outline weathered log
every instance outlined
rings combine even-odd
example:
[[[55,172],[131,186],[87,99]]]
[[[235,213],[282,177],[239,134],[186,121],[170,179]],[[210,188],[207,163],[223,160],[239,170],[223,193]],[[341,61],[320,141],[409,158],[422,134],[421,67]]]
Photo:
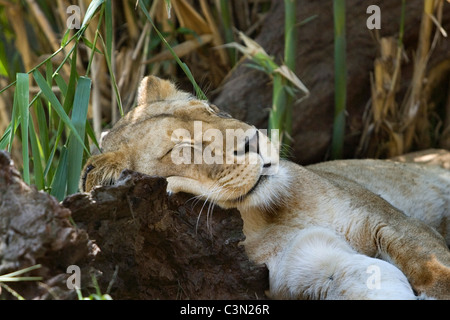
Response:
[[[74,228],[70,221],[71,212],[60,205],[56,199],[44,192],[37,191],[35,187],[29,186],[22,181],[9,156],[6,152],[0,150],[0,276],[15,271],[38,264],[43,265],[31,275],[43,277],[41,282],[28,282],[8,283],[14,290],[26,299],[47,298],[54,298],[63,299],[76,297],[75,293],[67,288],[65,281],[67,277],[66,270],[69,265],[85,265],[92,257],[95,248],[84,230]],[[2,292],[7,295],[6,289]]]
[[[102,293],[111,287],[110,295],[115,299],[265,299],[264,291],[268,288],[268,274],[265,266],[256,266],[248,260],[241,242],[244,238],[241,219],[238,211],[215,208],[213,212],[208,209],[209,205],[186,194],[167,195],[165,178],[151,177],[131,171],[123,172],[118,185],[96,188],[89,194],[75,194],[65,199],[61,205],[55,198],[23,183],[6,152],[0,151],[0,275],[40,263],[41,268],[28,275],[41,276],[43,281],[14,283],[10,286],[26,299],[73,299],[77,297],[75,290],[67,288],[67,281],[71,273],[66,273],[69,265],[77,265],[81,271],[81,285],[84,295],[95,292],[91,285],[91,273],[96,276]],[[1,297],[12,298],[4,289]],[[70,221],[71,216],[75,222],[75,227]]]
[[[121,299],[251,299],[264,298],[264,292],[268,287],[266,267],[253,265],[247,258],[243,247],[238,243],[244,239],[242,231],[242,221],[237,210],[222,210],[217,208],[208,216],[208,204],[204,205],[203,200],[197,203],[191,195],[177,194],[169,197],[166,192],[166,180],[159,177],[152,177],[130,171],[124,171],[117,186],[95,188],[91,194],[77,194],[66,199],[62,204],[70,209],[77,224],[85,229],[101,250],[94,263],[95,268],[103,272],[102,280],[105,285],[113,279],[114,272],[118,267],[118,274],[113,286],[112,296]]]

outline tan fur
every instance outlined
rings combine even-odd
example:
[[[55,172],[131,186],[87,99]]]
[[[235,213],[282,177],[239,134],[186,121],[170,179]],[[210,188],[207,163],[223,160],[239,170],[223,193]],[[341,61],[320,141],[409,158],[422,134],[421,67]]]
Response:
[[[281,161],[278,174],[261,176],[264,165],[275,162],[276,158],[246,151],[244,164],[173,164],[170,153],[185,148],[195,149],[197,141],[193,134],[193,121],[202,121],[202,130],[218,129],[225,134],[226,129],[243,129],[250,133],[249,140],[258,137],[259,146],[270,144],[267,137],[259,134],[255,128],[237,120],[221,115],[217,108],[176,89],[171,82],[148,76],[142,81],[138,99],[139,105],[118,122],[102,141],[102,154],[89,158],[80,185],[83,191],[89,191],[96,186],[113,182],[125,168],[168,178],[168,191],[192,193],[226,208],[239,208],[244,222],[245,248],[250,258],[257,263],[264,263],[270,268],[271,298],[339,299],[415,298],[411,286],[417,293],[428,297],[450,299],[450,253],[444,238],[450,243],[450,172],[441,168],[428,168],[418,165],[376,160],[352,160],[329,162],[307,167],[303,167],[287,161]],[[374,289],[367,285],[365,269],[373,266],[380,268],[382,288]],[[190,142],[173,141],[173,131],[180,128],[187,130],[193,138]],[[220,150],[224,158],[245,146],[235,145],[233,150]],[[203,151],[209,143],[203,143]]]

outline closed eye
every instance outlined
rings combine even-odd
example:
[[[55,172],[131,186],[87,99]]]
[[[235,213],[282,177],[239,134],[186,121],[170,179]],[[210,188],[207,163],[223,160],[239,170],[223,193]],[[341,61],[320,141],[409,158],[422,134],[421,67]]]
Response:
[[[194,144],[190,141],[183,141],[179,143],[178,143],[174,146],[174,150],[176,148],[191,147],[194,147]]]
[[[170,154],[173,150],[182,148],[189,147],[195,149],[195,145],[190,141],[182,141],[178,143],[166,152],[160,159],[164,158],[165,157]]]
[[[248,137],[246,135],[245,139],[244,152],[245,155],[247,153],[250,152],[250,141]],[[241,150],[242,151],[236,150],[235,150],[234,153],[235,156],[237,156],[243,151]]]
[[[221,111],[215,114],[221,118],[231,118],[233,117],[229,114],[225,112]]]

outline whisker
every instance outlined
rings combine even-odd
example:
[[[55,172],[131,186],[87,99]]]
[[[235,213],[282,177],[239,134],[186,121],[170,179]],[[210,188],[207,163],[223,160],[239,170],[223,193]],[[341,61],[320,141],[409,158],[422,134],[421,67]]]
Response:
[[[197,204],[208,194],[206,193],[198,195],[191,197],[188,201],[187,199],[186,204],[191,201],[193,201],[193,203],[192,208],[194,209]],[[214,185],[218,184],[218,182],[214,182],[216,183],[211,187],[211,190],[215,189],[217,187]]]
[[[212,209],[214,205],[214,202],[210,202],[208,206],[208,208],[206,218],[207,229],[209,232],[210,237],[212,238],[212,231],[210,218],[212,217]]]
[[[208,202],[206,214],[206,226],[209,233],[212,237],[212,215],[216,204],[219,199],[227,201],[231,199],[236,192],[240,192],[238,187],[232,186],[232,181],[227,181],[221,186],[219,181],[216,181],[207,191],[202,194],[191,197],[186,203],[192,202],[192,208],[194,209],[199,202],[203,200],[203,203],[199,211],[196,222],[195,231],[197,235],[200,223],[200,220],[203,212]],[[243,198],[238,196],[237,201],[242,202]]]
[[[197,233],[200,220],[201,216],[202,213],[204,208],[211,197],[213,195],[216,193],[220,192],[222,188],[218,185],[213,185],[213,186],[208,192],[201,195],[200,194],[199,200],[206,197],[198,215],[196,225],[196,233]],[[207,229],[209,229],[208,222],[208,211],[207,214]],[[217,184],[219,183],[214,183]]]

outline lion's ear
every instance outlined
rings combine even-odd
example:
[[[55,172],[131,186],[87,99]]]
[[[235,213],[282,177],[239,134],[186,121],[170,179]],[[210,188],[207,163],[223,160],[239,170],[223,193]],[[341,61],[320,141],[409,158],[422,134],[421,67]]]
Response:
[[[189,98],[190,96],[188,93],[178,90],[175,85],[171,82],[154,76],[146,76],[141,82],[138,91],[138,105],[146,104],[157,101],[168,100],[180,100]]]

